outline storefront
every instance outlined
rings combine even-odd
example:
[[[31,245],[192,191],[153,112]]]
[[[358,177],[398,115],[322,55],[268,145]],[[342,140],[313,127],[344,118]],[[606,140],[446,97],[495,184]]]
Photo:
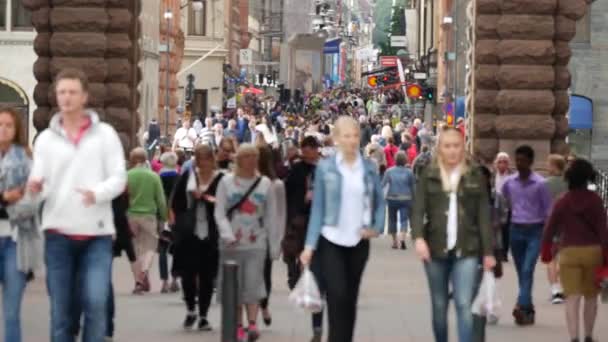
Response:
[[[341,38],[336,38],[327,41],[324,46],[324,67],[325,73],[324,77],[325,85],[331,87],[335,85],[340,84],[339,70],[340,62],[340,52]]]

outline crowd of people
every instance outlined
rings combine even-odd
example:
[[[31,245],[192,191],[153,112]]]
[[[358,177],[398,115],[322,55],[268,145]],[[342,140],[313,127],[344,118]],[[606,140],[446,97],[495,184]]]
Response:
[[[463,126],[432,125],[398,110],[403,98],[396,92],[377,93],[340,89],[304,98],[303,103],[262,107],[248,100],[233,113],[196,118],[185,116],[171,143],[149,150],[140,147],[129,151],[127,162],[118,134],[93,111],[86,109],[89,82],[80,70],[63,70],[54,81],[59,111],[38,137],[31,152],[23,138],[17,111],[0,108],[0,191],[0,277],[6,342],[21,342],[20,307],[26,285],[44,260],[51,311],[51,342],[69,342],[81,333],[84,342],[111,340],[114,334],[114,293],[112,283],[112,259],[125,252],[131,265],[135,296],[151,292],[155,283],[149,274],[158,253],[160,293],[182,292],[185,309],[183,328],[209,331],[219,324],[207,317],[215,291],[220,299],[223,275],[218,265],[230,259],[239,265],[237,306],[239,342],[260,339],[259,318],[269,327],[272,323],[271,301],[273,262],[280,259],[286,264],[288,288],[294,288],[305,267],[311,270],[327,305],[329,342],[353,342],[360,285],[371,251],[370,240],[387,231],[392,237],[390,249],[414,249],[423,264],[429,287],[435,341],[448,342],[448,303],[455,303],[459,342],[482,341],[484,319],[473,315],[472,306],[484,270],[499,278],[511,252],[520,291],[512,314],[517,325],[534,325],[536,312],[532,295],[534,273],[539,257],[547,265],[548,291],[554,304],[565,303],[566,321],[571,340],[579,342],[580,308],[583,303],[583,341],[592,342],[599,290],[594,272],[608,260],[608,232],[604,202],[589,186],[597,174],[588,160],[550,155],[548,178],[534,171],[535,151],[525,144],[515,149],[513,166],[509,154],[500,152],[492,165],[484,165],[467,154]],[[324,312],[312,314],[312,342],[322,341]],[[497,324],[497,317],[487,317],[487,323]]]

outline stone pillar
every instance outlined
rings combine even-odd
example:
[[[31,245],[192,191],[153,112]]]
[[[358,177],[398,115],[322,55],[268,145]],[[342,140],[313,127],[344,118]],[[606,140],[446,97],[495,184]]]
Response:
[[[89,107],[95,109],[100,115],[101,119],[112,124],[119,133],[125,149],[130,149],[138,143],[135,137],[139,123],[136,111],[139,101],[136,88],[141,76],[137,63],[139,59],[139,47],[136,42],[138,38],[137,22],[137,10],[138,0],[23,0],[24,5],[32,12],[32,21],[37,33],[34,43],[34,49],[39,57],[34,66],[34,74],[38,82],[34,92],[34,98],[37,108],[34,113],[34,125],[38,132],[46,128],[53,114],[58,112],[52,82],[58,72],[67,67],[82,69],[87,75],[90,83],[89,98]]]
[[[474,151],[483,161],[490,162],[500,150],[511,154],[518,145],[527,144],[535,149],[540,167],[549,153],[564,153],[568,150],[565,140],[568,130],[568,123],[565,117],[569,105],[568,88],[570,84],[570,75],[567,67],[571,54],[568,42],[574,37],[576,21],[584,15],[586,8],[586,0],[476,0],[474,72],[474,92],[472,104],[474,127]]]

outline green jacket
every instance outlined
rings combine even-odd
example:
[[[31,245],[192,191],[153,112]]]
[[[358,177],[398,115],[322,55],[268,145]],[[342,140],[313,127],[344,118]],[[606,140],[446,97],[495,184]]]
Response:
[[[457,257],[482,256],[493,256],[491,213],[487,182],[477,165],[468,162],[460,181],[458,189],[458,234],[455,250]],[[418,178],[411,219],[412,234],[414,239],[422,238],[426,240],[432,257],[445,257],[447,253],[447,215],[449,204],[449,194],[443,190],[440,169],[435,161],[424,168]]]
[[[141,215],[156,216],[162,221],[166,221],[168,212],[166,200],[161,180],[157,174],[145,167],[135,167],[127,172],[127,180],[130,205],[128,210],[128,214],[135,215]]]

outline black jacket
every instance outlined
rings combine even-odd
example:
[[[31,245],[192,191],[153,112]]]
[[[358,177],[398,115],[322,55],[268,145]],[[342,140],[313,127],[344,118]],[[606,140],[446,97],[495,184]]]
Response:
[[[188,209],[188,197],[192,196],[186,191],[188,182],[191,172],[186,172],[179,177],[176,184],[171,197],[171,201],[170,205],[176,217],[185,213]],[[216,222],[215,221],[214,214],[215,202],[210,202],[202,198],[199,202],[204,204],[206,209],[208,228],[209,233],[208,238],[210,242],[217,246],[218,245],[219,235]],[[219,182],[224,174],[222,173],[218,173],[214,180],[213,180],[204,194],[215,197]],[[192,197],[189,199],[194,200]]]
[[[303,250],[311,208],[311,203],[306,203],[306,194],[309,189],[314,184],[314,173],[317,166],[301,161],[293,165],[286,179],[285,184],[287,204],[287,221],[286,230],[282,245],[283,255],[285,259],[294,258]]]

